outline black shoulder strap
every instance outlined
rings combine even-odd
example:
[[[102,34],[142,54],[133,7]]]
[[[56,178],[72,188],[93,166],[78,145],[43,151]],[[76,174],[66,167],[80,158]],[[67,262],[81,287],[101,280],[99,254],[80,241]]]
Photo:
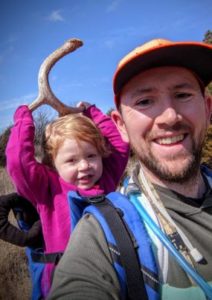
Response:
[[[44,263],[44,264],[48,263],[52,263],[56,265],[57,265],[59,261],[64,253],[64,252],[46,253],[43,252],[43,249],[35,249],[31,251],[31,257],[33,262],[40,263]]]
[[[138,256],[132,239],[128,229],[122,217],[121,218],[121,213],[124,214],[120,209],[116,209],[108,199],[104,198],[101,202],[91,201],[92,205],[96,206],[99,209],[106,220],[113,234],[117,244],[117,246],[120,252],[120,257],[122,265],[124,268],[126,273],[128,294],[128,298],[132,300],[136,300],[140,299],[144,300],[148,300],[147,292],[146,291],[140,265]]]

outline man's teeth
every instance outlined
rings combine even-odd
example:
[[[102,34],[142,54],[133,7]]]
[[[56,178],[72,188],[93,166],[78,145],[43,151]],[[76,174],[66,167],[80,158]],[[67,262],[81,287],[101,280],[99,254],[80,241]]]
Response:
[[[184,139],[184,135],[178,135],[180,136],[169,137],[165,138],[157,139],[157,143],[162,144],[160,145],[167,144],[172,144],[183,140]]]

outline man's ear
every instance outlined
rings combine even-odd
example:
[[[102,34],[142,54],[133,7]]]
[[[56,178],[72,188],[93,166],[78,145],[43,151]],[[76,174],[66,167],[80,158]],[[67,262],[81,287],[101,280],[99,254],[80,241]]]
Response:
[[[207,121],[207,125],[209,126],[212,120],[212,96],[207,93],[206,93],[205,97],[206,113]]]
[[[115,110],[111,112],[111,117],[114,123],[115,123],[118,130],[123,140],[124,141],[128,143],[129,141],[129,140],[125,124],[122,116],[120,112],[116,110]]]

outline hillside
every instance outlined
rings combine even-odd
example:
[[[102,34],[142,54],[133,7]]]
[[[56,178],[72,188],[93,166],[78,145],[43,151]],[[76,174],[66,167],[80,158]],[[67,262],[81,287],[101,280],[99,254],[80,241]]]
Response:
[[[4,299],[13,300],[29,300],[31,292],[31,284],[28,271],[27,265],[27,261],[25,253],[25,249],[10,244],[0,240],[0,300],[6,300]],[[0,170],[0,195],[9,193],[14,191],[11,183],[4,169],[2,167]],[[10,221],[14,224],[16,224],[12,214],[10,216]]]

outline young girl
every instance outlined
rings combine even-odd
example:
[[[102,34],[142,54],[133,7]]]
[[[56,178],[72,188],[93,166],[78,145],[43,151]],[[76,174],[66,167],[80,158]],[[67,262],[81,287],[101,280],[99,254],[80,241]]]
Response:
[[[20,106],[15,113],[14,118],[15,123],[10,135],[6,150],[7,160],[7,169],[16,187],[18,193],[31,201],[36,208],[40,216],[45,245],[45,253],[64,252],[70,236],[70,209],[68,206],[67,195],[68,191],[72,190],[76,191],[83,196],[92,196],[106,194],[116,189],[127,162],[128,156],[128,145],[122,141],[120,136],[112,120],[93,105],[86,103],[81,103],[79,107],[85,106],[84,114],[72,114],[57,119],[47,126],[45,142],[45,148],[48,159],[48,165],[37,162],[34,156],[34,126],[32,113],[27,106]],[[54,268],[54,264],[47,264],[42,275],[42,289],[43,297],[46,297],[49,290]]]

